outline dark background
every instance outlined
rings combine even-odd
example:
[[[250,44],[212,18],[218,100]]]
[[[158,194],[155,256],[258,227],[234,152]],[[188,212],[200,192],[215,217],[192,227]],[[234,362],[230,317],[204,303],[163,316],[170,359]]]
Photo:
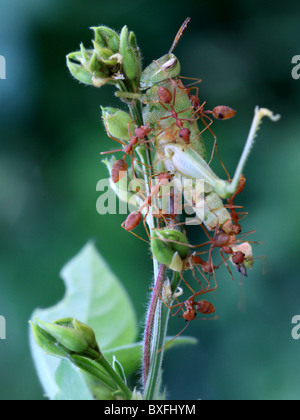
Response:
[[[218,273],[219,287],[214,301],[220,319],[212,322],[194,321],[186,333],[199,338],[199,345],[170,351],[166,356],[164,377],[169,399],[298,399],[300,395],[300,342],[291,339],[292,317],[300,313],[299,284],[299,212],[300,146],[299,137],[300,81],[291,79],[292,57],[299,53],[300,6],[294,1],[167,1],[97,1],[51,0],[37,1],[2,0],[0,18],[0,54],[6,57],[8,80],[0,80],[0,285],[0,313],[7,319],[7,341],[0,341],[0,399],[41,399],[42,393],[30,356],[28,342],[28,320],[34,308],[51,306],[63,297],[64,290],[59,274],[60,268],[92,238],[132,297],[139,319],[142,324],[152,271],[148,248],[119,227],[125,216],[99,216],[96,211],[96,182],[107,175],[98,152],[110,148],[112,143],[105,135],[100,116],[99,105],[116,105],[112,88],[93,89],[79,84],[70,77],[65,65],[65,54],[78,49],[81,40],[90,48],[92,35],[89,27],[104,24],[119,31],[125,24],[136,33],[146,65],[167,52],[180,25],[188,15],[193,19],[175,52],[182,65],[182,75],[201,78],[200,96],[211,107],[225,103],[239,111],[233,120],[214,123],[214,130],[218,136],[220,153],[229,171],[233,173],[248,133],[255,105],[268,107],[283,116],[279,123],[264,122],[246,169],[247,187],[239,199],[249,213],[243,224],[245,230],[257,229],[253,239],[264,243],[255,247],[255,255],[266,256],[266,275],[262,274],[263,260],[257,260],[254,269],[240,286],[238,274],[232,282],[226,270]],[[169,334],[176,334],[182,327],[182,319],[173,318]]]

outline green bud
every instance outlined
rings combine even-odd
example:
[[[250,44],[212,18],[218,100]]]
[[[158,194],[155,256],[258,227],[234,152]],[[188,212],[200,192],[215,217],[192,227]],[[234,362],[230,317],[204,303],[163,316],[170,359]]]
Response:
[[[184,267],[182,258],[180,256],[178,253],[179,252],[175,252],[172,259],[171,263],[168,265],[171,270],[178,272],[182,272]]]
[[[135,34],[132,32],[130,32],[129,35],[129,43],[135,53],[136,61],[137,59],[138,77],[140,78],[142,71],[142,59],[141,55],[137,42]]]
[[[92,328],[82,323],[75,319],[73,321],[73,325],[77,332],[79,332],[82,336],[86,342],[88,344],[89,348],[96,349],[98,348],[98,345],[96,339],[95,334]]]
[[[107,83],[111,83],[115,84],[117,76],[116,75],[120,69],[121,65],[121,58],[119,54],[115,54],[112,50],[105,47],[99,47],[97,44],[97,48],[90,50],[85,49],[84,45],[80,44],[80,50],[67,55],[67,65],[72,75],[78,80],[83,83],[100,87]]]
[[[80,82],[88,85],[92,85],[93,84],[92,80],[92,76],[81,63],[80,60],[80,52],[76,52],[69,54],[66,58],[67,62],[67,66],[70,72],[73,76],[76,79]]]
[[[111,50],[107,48],[101,47],[96,43],[94,41],[93,43],[97,57],[100,63],[103,63],[105,66],[113,68],[113,71],[116,72],[118,71],[121,63],[122,62],[120,54],[116,54]]]
[[[34,339],[38,346],[42,348],[45,352],[54,356],[62,357],[66,356],[65,352],[57,345],[57,341],[48,333],[37,324],[39,323],[34,323],[30,321],[31,326]]]
[[[67,65],[71,73],[76,79],[85,84],[94,85],[93,81],[95,78],[104,80],[104,84],[111,80],[111,74],[109,68],[105,64],[100,62],[96,53],[94,50],[86,50],[82,44],[81,46],[81,50],[67,55]]]
[[[123,70],[124,74],[129,80],[133,81],[137,80],[140,76],[141,72],[141,65],[140,54],[138,49],[136,43],[135,37],[133,33],[128,34],[128,30],[127,26],[124,26],[121,32],[120,39],[120,53],[123,59]]]
[[[128,127],[128,124],[132,123],[132,117],[127,113],[121,110],[109,107],[101,107],[102,115],[106,129],[111,136],[120,140],[130,142],[130,135]]]
[[[186,258],[188,256],[189,252],[189,247],[187,246],[189,243],[187,238],[182,232],[175,230],[167,229],[163,229],[165,230],[158,231],[161,238],[166,239],[164,240],[175,241],[173,242],[168,242],[169,246],[175,251],[179,253],[179,254],[182,258]]]
[[[181,272],[183,269],[183,260],[188,256],[189,252],[188,241],[185,235],[179,231],[168,229],[158,230],[153,232],[151,243],[152,252],[155,258],[162,264],[166,265],[174,271]]]
[[[81,56],[80,61],[84,67],[85,67],[87,71],[90,71],[90,60],[93,55],[93,53],[90,49],[89,51],[85,49],[84,45],[81,42],[80,46],[80,50]]]
[[[101,27],[92,27],[91,29],[94,31],[95,35],[95,43],[96,43],[101,47],[106,47],[113,51],[113,53],[115,53],[119,52],[119,48],[120,42],[119,35],[113,30],[109,28],[104,26],[99,26]]]
[[[81,323],[75,319],[69,318],[64,319],[53,322],[55,323],[50,323],[38,320],[38,322],[42,328],[56,340],[58,344],[66,348],[67,351],[78,353],[82,353],[87,351],[90,349],[97,350],[98,348],[96,340],[95,335],[92,329],[86,325]]]

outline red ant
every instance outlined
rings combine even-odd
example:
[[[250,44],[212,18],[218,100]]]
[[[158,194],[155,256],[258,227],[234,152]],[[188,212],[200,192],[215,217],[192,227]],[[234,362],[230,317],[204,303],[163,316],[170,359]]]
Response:
[[[206,300],[200,300],[197,302],[194,300],[200,295],[208,293],[216,289],[216,286],[211,289],[209,285],[206,288],[197,292],[193,291],[193,295],[185,301],[171,306],[167,304],[164,298],[160,296],[159,297],[167,308],[168,308],[173,318],[182,310],[184,314],[180,317],[187,321],[187,325],[159,351],[163,350],[167,346],[182,334],[186,330],[192,320],[193,321],[197,316],[197,312],[204,315],[210,315],[216,312],[214,305],[210,302]],[[173,308],[178,308],[174,314],[172,311]],[[172,297],[177,299],[176,294]],[[208,318],[198,318],[203,320]],[[167,297],[169,302],[170,296]],[[216,318],[209,318],[211,320]]]
[[[240,233],[241,231],[241,227],[239,223],[243,218],[247,216],[248,212],[236,212],[236,208],[244,208],[240,206],[235,206],[233,202],[238,194],[239,194],[243,191],[245,187],[246,179],[242,174],[240,180],[240,181],[237,189],[230,199],[227,200],[228,204],[226,206],[231,212],[231,221],[225,222],[224,226],[224,230],[226,231],[230,231],[234,234],[236,235]],[[240,215],[244,215],[241,218]]]
[[[196,281],[202,285],[201,281],[199,281],[195,274],[195,267],[197,270],[202,276],[207,284],[209,285],[211,276],[213,276],[216,284],[215,270],[219,268],[220,267],[213,264],[211,254],[210,256],[208,260],[209,261],[204,261],[200,256],[195,253],[189,256],[186,264],[187,268],[192,270],[193,277]],[[209,281],[206,277],[205,274],[209,274],[210,276]],[[200,270],[201,267],[201,272]]]
[[[224,105],[214,107],[212,111],[208,110],[204,110],[204,106],[206,105],[206,101],[201,105],[198,97],[198,93],[199,89],[195,87],[196,91],[195,95],[190,94],[192,88],[187,88],[186,91],[190,99],[191,104],[195,110],[195,114],[200,116],[202,121],[206,128],[199,134],[201,135],[204,131],[208,129],[214,137],[214,144],[211,157],[209,164],[210,164],[213,158],[214,153],[217,148],[217,138],[215,134],[210,127],[214,121],[206,114],[212,114],[215,119],[220,120],[226,120],[231,118],[236,115],[236,111],[229,107]],[[210,122],[208,123],[204,120],[206,119]],[[224,168],[226,172],[227,173],[226,169]]]
[[[124,149],[120,149],[107,152],[103,152],[100,154],[107,154],[119,152],[124,152],[124,156],[122,160],[118,160],[114,163],[111,174],[113,183],[118,183],[124,175],[127,170],[127,164],[125,161],[126,156],[130,155],[132,163],[132,167],[134,167],[134,160],[133,158],[134,152],[133,148],[139,143],[140,144],[146,143],[149,141],[139,141],[144,140],[151,130],[149,126],[143,126],[135,128],[135,135],[133,136],[131,135],[129,123],[128,125],[128,129],[130,136],[130,140],[129,145],[115,138],[110,135],[107,126],[106,130],[109,137],[125,146]]]
[[[177,112],[176,111],[174,107],[175,99],[175,91],[174,92],[174,96],[173,98],[171,93],[167,88],[160,86],[158,89],[158,95],[161,105],[165,110],[170,112],[170,117],[174,118],[176,126],[180,129],[179,132],[179,137],[186,143],[184,144],[189,144],[190,142],[190,131],[188,128],[184,128],[183,125],[183,120],[190,121],[189,119],[179,119],[178,114],[185,112],[192,108],[190,108]],[[168,104],[170,108],[170,111],[167,107],[166,108],[164,104]],[[169,118],[169,116],[159,119],[161,120]],[[173,104],[170,103],[173,101]],[[174,89],[175,90],[175,86]]]
[[[174,176],[168,173],[162,173],[157,176],[158,183],[152,187],[151,186],[151,191],[149,196],[145,200],[143,204],[138,211],[134,211],[129,214],[122,226],[126,231],[131,231],[137,227],[140,223],[142,219],[142,212],[145,207],[151,206],[153,197],[158,196],[161,186],[167,186]]]
[[[194,300],[196,296],[194,295],[182,304],[180,304],[180,308],[179,309],[173,316],[174,316],[179,312],[183,305],[185,305],[185,310],[182,316],[186,321],[191,321],[195,319],[197,315],[197,311],[202,314],[207,315],[209,315],[215,313],[215,308],[213,304],[208,301],[204,300],[201,300],[197,302]]]
[[[210,244],[211,246],[209,253],[211,260],[212,251],[216,248],[220,248],[220,255],[229,272],[232,278],[232,274],[226,261],[223,254],[231,255],[232,260],[237,266],[242,274],[246,276],[246,269],[242,270],[242,265],[245,259],[245,255],[239,251],[235,252],[232,250],[232,246],[237,244],[236,235],[232,233],[227,233],[223,230],[217,227],[215,233],[214,238],[210,237],[205,227],[203,225],[202,227],[209,239],[209,241],[199,246],[204,246]]]

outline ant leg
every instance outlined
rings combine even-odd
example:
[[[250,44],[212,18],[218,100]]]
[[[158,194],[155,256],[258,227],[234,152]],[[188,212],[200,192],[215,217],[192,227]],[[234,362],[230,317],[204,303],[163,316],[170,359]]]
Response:
[[[236,191],[235,192],[228,200],[229,205],[230,204],[233,204],[234,199],[235,201],[236,196],[240,194],[244,189],[245,187],[246,179],[242,174],[240,178],[239,184]]]
[[[232,280],[234,280],[233,275],[230,269],[224,256],[221,250],[220,251],[220,255],[227,269],[230,274]]]
[[[184,283],[194,295],[195,292],[185,280],[182,275],[183,274],[179,273],[181,279]]]
[[[188,77],[182,76],[178,76],[179,79],[193,80],[193,83],[188,84],[190,85],[186,85],[183,87],[188,88],[191,86],[193,87],[191,88],[199,89],[193,86],[194,84],[198,84],[202,83],[202,79]]]
[[[144,216],[143,222],[144,228],[149,239],[149,244],[151,240],[150,233],[147,227],[147,218],[149,214],[149,205],[146,213]]]
[[[191,321],[188,321],[184,328],[175,336],[169,341],[160,349],[159,349],[157,353],[160,353],[162,351],[168,346],[182,334],[188,327]]]
[[[126,230],[125,227],[125,225],[126,221],[124,221],[121,225],[122,228],[136,237],[145,242],[149,245],[151,243],[149,242],[143,238],[138,235],[134,232],[130,230]]]
[[[206,281],[207,285],[206,287],[210,285],[210,283],[208,279],[206,277],[202,271],[198,266],[196,263],[194,268],[193,266],[192,272],[193,274],[193,278],[199,283],[202,288],[203,288],[203,284],[202,286],[201,280],[198,279],[195,275],[195,267],[197,270],[201,275],[204,279]]]

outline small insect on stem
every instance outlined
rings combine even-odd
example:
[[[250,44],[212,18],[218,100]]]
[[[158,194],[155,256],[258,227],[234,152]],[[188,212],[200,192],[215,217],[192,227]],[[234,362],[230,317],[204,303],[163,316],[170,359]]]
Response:
[[[191,321],[196,318],[197,314],[196,310],[202,314],[211,314],[215,313],[215,308],[210,302],[202,300],[198,302],[195,301],[196,298],[204,294],[214,291],[217,287],[216,285],[211,289],[209,285],[204,289],[194,293],[190,298],[183,302],[172,306],[170,308],[172,316],[175,317],[181,311],[184,306],[185,310],[182,316],[186,321]],[[172,314],[172,309],[177,308],[176,312]]]
[[[213,124],[213,120],[206,114],[212,114],[215,119],[220,120],[226,120],[231,118],[236,115],[236,111],[229,107],[224,105],[216,106],[212,111],[208,110],[204,110],[204,106],[206,105],[206,101],[201,105],[198,96],[199,89],[195,87],[196,91],[196,95],[190,95],[191,88],[186,90],[190,98],[191,103],[195,109],[195,115],[198,115],[205,126],[204,130],[200,131],[200,135],[208,129],[214,138],[214,143],[210,160],[209,165],[212,161],[215,151],[217,151],[217,138],[213,130],[209,127]],[[204,120],[208,120],[208,124],[206,121]],[[224,167],[222,163],[221,161],[222,166]]]
[[[216,286],[211,289],[209,285],[204,289],[194,293],[190,298],[183,302],[178,304],[172,305],[167,304],[165,300],[160,296],[159,297],[167,308],[169,309],[172,316],[173,317],[177,316],[180,311],[184,312],[180,317],[184,319],[187,323],[185,327],[163,347],[159,352],[166,348],[169,345],[185,331],[188,327],[191,321],[195,320],[197,316],[197,312],[203,315],[213,315],[216,311],[214,305],[210,302],[206,300],[194,301],[197,297],[210,292],[216,289]],[[199,318],[199,320],[205,320],[209,319],[212,320],[217,318]],[[171,310],[176,308],[176,312],[174,314]]]
[[[174,87],[174,96],[172,96],[171,92],[166,88],[162,86],[159,86],[158,91],[158,95],[161,105],[165,110],[170,112],[170,115],[166,117],[162,117],[159,121],[161,121],[170,117],[175,119],[175,124],[179,129],[178,136],[182,138],[186,145],[190,143],[190,137],[191,131],[187,128],[183,127],[184,121],[188,121],[190,122],[194,120],[183,118],[179,118],[179,114],[190,110],[192,108],[188,108],[177,112],[174,107],[175,103],[175,99],[176,87]],[[170,110],[164,105],[169,104]]]
[[[115,140],[124,145],[124,149],[120,149],[106,152],[102,152],[101,154],[109,154],[119,152],[124,152],[123,159],[117,160],[113,166],[111,174],[113,183],[118,183],[126,173],[128,168],[127,164],[125,160],[127,155],[129,155],[131,159],[132,163],[133,172],[134,174],[134,160],[136,160],[134,153],[134,146],[148,142],[144,140],[151,130],[148,125],[144,126],[137,127],[135,130],[135,135],[132,137],[130,129],[130,124],[128,124],[128,131],[130,136],[130,140],[129,144],[124,143],[117,139],[111,136],[107,130],[109,137]]]
[[[215,274],[215,270],[219,269],[219,264],[218,266],[214,265],[213,261],[212,260],[212,253],[209,253],[209,257],[207,261],[204,261],[200,256],[195,253],[192,253],[187,260],[186,264],[186,268],[191,270],[193,278],[202,286],[202,282],[198,278],[196,275],[195,270],[197,270],[197,272],[201,274],[201,277],[206,283],[209,287],[212,276],[214,279],[216,285],[217,283]],[[205,274],[209,274],[209,278],[206,277]]]
[[[229,230],[229,224],[231,227],[231,231],[226,232],[218,226],[216,227],[214,236],[211,237],[205,227],[202,224],[202,227],[209,240],[203,244],[195,246],[195,248],[199,248],[210,244],[209,255],[210,255],[209,260],[210,262],[211,260],[212,253],[215,248],[219,248],[220,255],[222,260],[231,276],[233,281],[233,276],[231,271],[224,256],[224,254],[231,256],[231,260],[236,266],[239,272],[246,276],[247,274],[246,267],[243,265],[245,261],[245,255],[241,252],[232,250],[241,240],[237,240],[236,236],[241,230],[239,224],[233,225],[231,221],[230,222],[227,227]],[[248,243],[249,247],[252,246]]]
[[[127,218],[124,224],[124,226],[125,230],[130,231],[136,228],[140,223],[142,219],[142,215],[140,211],[135,211],[131,213],[130,213]]]
[[[151,187],[150,195],[145,198],[144,202],[140,208],[136,211],[131,212],[123,223],[122,226],[125,230],[130,231],[134,230],[140,223],[142,219],[142,213],[145,208],[147,208],[146,214],[144,220],[144,224],[146,219],[149,212],[149,207],[151,206],[153,197],[158,196],[161,187],[168,185],[171,180],[172,180],[173,176],[168,173],[162,173],[157,176],[158,183]],[[146,228],[144,229],[148,232]]]
[[[222,120],[226,120],[231,118],[235,116],[236,115],[236,111],[231,108],[227,106],[221,105],[223,106],[217,106],[211,111],[204,111],[205,114],[211,114],[213,115],[215,119]]]
[[[246,212],[238,212],[237,213],[236,208],[244,208],[241,206],[236,206],[234,205],[234,201],[237,195],[241,193],[244,189],[245,188],[246,178],[242,175],[241,174],[240,182],[238,187],[236,191],[232,196],[231,198],[227,200],[228,204],[226,206],[231,212],[231,220],[232,221],[228,222],[233,224],[230,226],[225,222],[224,230],[226,231],[230,231],[234,234],[236,235],[240,233],[241,233],[241,227],[239,223],[242,219],[248,215],[248,213]]]
[[[117,160],[114,164],[112,168],[111,175],[112,180],[114,183],[118,183],[123,176],[127,171],[127,164],[125,160]]]

